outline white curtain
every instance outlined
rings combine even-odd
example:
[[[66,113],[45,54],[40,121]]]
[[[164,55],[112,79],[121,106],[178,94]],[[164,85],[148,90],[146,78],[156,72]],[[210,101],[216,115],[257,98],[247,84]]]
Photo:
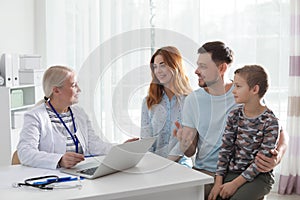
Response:
[[[137,0],[48,0],[46,4],[47,32],[47,64],[65,64],[74,68],[79,74],[80,84],[82,91],[80,102],[90,116],[96,128],[108,141],[121,142],[130,137],[139,135],[141,100],[147,95],[147,91],[151,78],[148,64],[153,50],[166,45],[173,45],[179,48],[185,60],[186,70],[194,88],[198,88],[196,77],[194,73],[197,57],[197,49],[205,42],[215,40],[223,41],[234,50],[236,59],[229,74],[231,78],[234,69],[243,65],[255,63],[261,64],[267,68],[272,79],[271,87],[268,92],[266,98],[267,102],[284,124],[286,123],[288,78],[289,48],[289,0],[247,0],[243,1],[235,0]]]
[[[290,194],[295,193],[300,195],[300,132],[300,66],[300,2],[297,0],[291,0],[291,7],[290,40],[290,59],[289,76],[288,80],[289,84],[288,107],[288,118],[287,129],[289,136],[289,142],[288,149],[282,163],[281,176],[280,174],[279,193],[282,194]]]

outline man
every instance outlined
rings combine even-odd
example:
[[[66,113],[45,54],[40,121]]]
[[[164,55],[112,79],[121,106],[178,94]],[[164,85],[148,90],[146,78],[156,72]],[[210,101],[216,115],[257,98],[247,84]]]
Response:
[[[231,49],[227,47],[222,42],[217,41],[206,43],[198,49],[199,56],[197,63],[198,67],[195,72],[198,77],[198,83],[201,88],[190,94],[186,99],[183,110],[183,128],[176,122],[178,130],[174,130],[174,134],[180,142],[180,147],[187,157],[193,156],[196,152],[195,163],[193,168],[207,174],[214,176],[216,169],[219,151],[228,113],[236,105],[232,94],[233,86],[232,82],[226,80],[226,72],[233,60],[233,53]],[[272,170],[280,161],[286,149],[286,138],[281,130],[280,137],[277,149],[271,152],[273,156],[269,158],[263,155],[257,155],[255,160],[260,172],[266,172]],[[205,198],[207,199],[208,195],[213,184],[205,186]]]

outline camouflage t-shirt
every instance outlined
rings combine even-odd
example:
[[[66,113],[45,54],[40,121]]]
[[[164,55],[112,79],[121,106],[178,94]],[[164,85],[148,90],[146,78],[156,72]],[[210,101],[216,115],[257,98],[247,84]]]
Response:
[[[278,120],[272,111],[268,107],[260,116],[253,118],[248,118],[244,113],[242,104],[231,111],[229,114],[222,141],[223,142],[219,153],[219,157],[216,174],[224,177],[228,171],[239,173],[248,181],[252,181],[259,173],[256,165],[254,161],[256,154],[260,152],[267,156],[271,156],[269,152],[272,149],[276,148],[279,134],[279,124]]]

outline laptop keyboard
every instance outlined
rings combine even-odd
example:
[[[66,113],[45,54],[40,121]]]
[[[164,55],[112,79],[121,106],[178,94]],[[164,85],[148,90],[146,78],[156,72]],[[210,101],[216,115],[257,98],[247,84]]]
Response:
[[[94,168],[90,168],[79,171],[80,173],[89,175],[93,175],[98,167],[92,167]]]

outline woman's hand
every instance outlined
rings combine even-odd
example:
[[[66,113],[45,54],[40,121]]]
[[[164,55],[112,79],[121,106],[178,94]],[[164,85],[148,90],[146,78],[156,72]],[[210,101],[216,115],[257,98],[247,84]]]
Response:
[[[127,140],[123,143],[126,143],[136,141],[140,139],[138,138],[132,138]]]
[[[66,152],[62,157],[59,162],[59,166],[62,167],[66,168],[70,168],[74,166],[78,163],[84,160],[84,155],[73,152]]]

